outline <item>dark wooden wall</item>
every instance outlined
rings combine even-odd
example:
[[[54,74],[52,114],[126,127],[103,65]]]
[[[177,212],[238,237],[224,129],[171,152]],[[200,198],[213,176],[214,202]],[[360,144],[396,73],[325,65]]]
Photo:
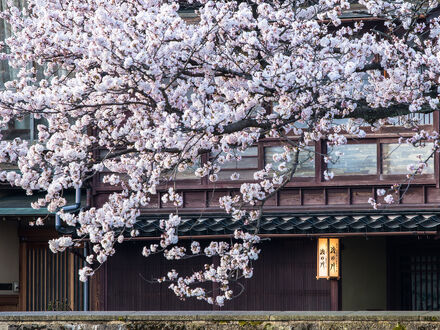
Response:
[[[393,310],[440,310],[440,241],[438,237],[430,238],[420,236],[413,238],[395,238],[391,237],[387,239],[388,275],[388,309]]]
[[[316,280],[316,241],[309,239],[274,239],[261,245],[262,252],[259,259],[255,264],[254,275],[253,279],[242,281],[246,288],[244,293],[224,306],[222,310],[330,310],[330,281],[324,280]],[[144,280],[164,275],[173,268],[186,274],[199,269],[203,264],[213,262],[208,259],[196,258],[179,261],[169,262],[159,255],[146,258],[140,254],[143,244],[139,242],[127,242],[118,248],[116,255],[109,259],[106,269],[102,269],[100,280],[106,282],[106,288],[99,304],[99,309],[108,310],[212,310],[212,306],[192,299],[185,301],[178,300],[165,284],[151,284]]]
[[[383,203],[383,197],[378,197],[376,193],[378,188],[388,188],[392,183],[387,186],[379,185],[374,185],[370,182],[370,186],[355,185],[357,186],[321,187],[310,188],[310,187],[283,189],[265,203],[265,212],[301,212],[331,210],[335,211],[350,210],[373,210],[368,201],[369,197],[376,197],[378,202]],[[413,184],[408,189],[404,188],[400,193],[400,196],[394,195],[396,203],[387,206],[388,210],[410,209],[414,210],[425,209],[437,210],[440,199],[440,190],[434,185]],[[212,212],[217,213],[225,211],[219,207],[219,196],[239,194],[237,190],[231,189],[213,189],[189,189],[181,189],[184,203],[180,213],[196,214]],[[170,204],[163,204],[160,197],[166,192],[161,192],[151,198],[150,206],[141,210],[142,214],[151,214],[175,212],[175,207]],[[108,200],[109,192],[97,192],[94,197],[94,206],[101,206]],[[394,180],[394,183],[403,181]]]

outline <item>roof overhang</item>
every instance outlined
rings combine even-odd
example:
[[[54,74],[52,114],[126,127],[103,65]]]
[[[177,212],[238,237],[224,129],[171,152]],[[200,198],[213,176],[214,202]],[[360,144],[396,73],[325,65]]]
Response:
[[[321,236],[325,235],[340,236],[368,236],[413,234],[428,235],[435,235],[440,225],[440,213],[426,212],[420,211],[380,212],[329,212],[321,213],[317,212],[309,213],[266,214],[260,220],[259,234],[266,237],[301,236]],[[208,238],[212,236],[230,236],[237,229],[244,229],[251,232],[255,230],[253,224],[245,225],[243,220],[235,220],[224,214],[213,214],[209,215],[184,215],[178,229],[179,235],[185,237],[199,237]],[[166,215],[158,216],[141,216],[136,226],[142,237],[160,237],[162,231],[159,225],[160,219],[167,219]]]

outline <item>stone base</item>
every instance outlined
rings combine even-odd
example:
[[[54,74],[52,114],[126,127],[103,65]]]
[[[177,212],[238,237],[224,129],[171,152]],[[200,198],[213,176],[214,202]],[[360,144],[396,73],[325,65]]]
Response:
[[[220,312],[44,312],[0,313],[0,330],[48,330],[55,329],[68,330],[147,330],[220,329],[299,329],[315,330],[333,329],[381,329],[404,330],[417,329],[421,330],[440,329],[440,312],[286,312],[235,312],[224,311]]]

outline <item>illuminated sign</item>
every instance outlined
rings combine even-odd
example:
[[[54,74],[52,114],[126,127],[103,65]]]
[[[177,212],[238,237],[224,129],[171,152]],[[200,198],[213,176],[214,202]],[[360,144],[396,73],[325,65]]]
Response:
[[[339,270],[340,266],[339,255],[339,238],[318,238],[317,255],[317,279],[324,278],[328,279],[333,278],[339,279],[340,275],[340,271]]]

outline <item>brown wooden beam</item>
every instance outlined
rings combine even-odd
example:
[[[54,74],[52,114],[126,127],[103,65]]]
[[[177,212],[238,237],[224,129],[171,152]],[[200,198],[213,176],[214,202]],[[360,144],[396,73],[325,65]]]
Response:
[[[339,309],[339,281],[336,279],[330,279],[330,307],[331,311],[338,311]]]

